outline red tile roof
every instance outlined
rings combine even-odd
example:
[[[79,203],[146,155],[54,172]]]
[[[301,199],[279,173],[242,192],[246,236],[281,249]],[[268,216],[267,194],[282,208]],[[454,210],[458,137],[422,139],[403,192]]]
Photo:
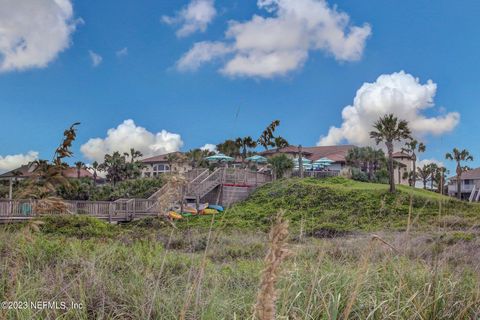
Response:
[[[181,154],[181,152],[171,152],[173,153],[169,153],[160,155],[147,158],[140,160],[141,162],[146,163],[152,163],[167,162],[167,156],[171,154]]]
[[[393,154],[393,158],[410,158],[412,157],[408,154],[403,152],[396,152],[394,153]]]
[[[480,178],[480,168],[477,168],[463,172],[461,176],[461,180],[479,180]],[[456,180],[456,176],[455,176],[450,179],[452,180]]]
[[[1,173],[0,178],[11,178],[9,177],[26,178],[31,177],[34,173],[36,169],[36,165],[33,162],[27,165],[23,165],[18,168],[2,174]],[[78,176],[77,167],[70,167],[63,170],[62,175],[68,178],[77,178]],[[85,169],[80,169],[80,177],[82,178],[84,177],[93,178],[93,174]],[[20,174],[16,175],[13,173],[17,172]]]

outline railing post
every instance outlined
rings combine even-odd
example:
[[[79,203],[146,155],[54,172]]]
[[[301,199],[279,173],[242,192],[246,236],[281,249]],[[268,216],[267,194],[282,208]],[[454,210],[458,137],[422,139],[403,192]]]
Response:
[[[113,222],[112,221],[112,207],[113,203],[111,202],[109,202],[108,213],[108,215],[109,223]]]
[[[135,218],[136,214],[136,199],[133,199],[133,211],[131,219],[132,220]]]

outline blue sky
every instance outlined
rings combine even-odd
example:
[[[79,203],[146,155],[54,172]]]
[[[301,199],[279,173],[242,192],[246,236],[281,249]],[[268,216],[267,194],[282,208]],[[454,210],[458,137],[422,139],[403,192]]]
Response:
[[[364,1],[347,0],[327,1],[327,6],[345,14],[351,19],[343,30],[348,35],[351,27],[370,28],[370,34],[360,41],[364,46],[358,57],[347,49],[337,52],[324,48],[302,47],[299,52],[305,54],[300,63],[286,71],[264,75],[246,75],[242,70],[227,74],[227,65],[235,56],[245,54],[239,48],[232,48],[235,38],[224,37],[230,22],[250,23],[253,15],[286,21],[289,15],[281,17],[282,4],[277,4],[271,12],[258,5],[256,1],[209,1],[217,14],[186,36],[176,34],[188,21],[182,20],[181,9],[185,10],[191,1],[143,1],[106,0],[102,1],[24,0],[33,6],[50,5],[37,11],[50,10],[52,3],[71,4],[73,12],[66,19],[76,30],[70,30],[65,46],[43,64],[4,68],[0,73],[0,108],[3,121],[0,127],[0,166],[7,156],[39,152],[40,158],[50,158],[64,128],[73,122],[80,121],[74,160],[89,162],[104,149],[123,144],[114,141],[108,147],[103,140],[90,144],[90,154],[79,150],[91,138],[106,138],[108,129],[117,127],[129,118],[153,134],[165,130],[163,137],[171,142],[155,140],[139,143],[156,144],[157,151],[176,147],[179,134],[183,143],[180,149],[185,150],[245,135],[256,137],[272,119],[281,119],[279,133],[293,144],[314,145],[328,133],[331,126],[342,127],[342,108],[352,104],[357,91],[366,83],[375,83],[380,89],[389,85],[376,79],[381,75],[401,81],[424,90],[430,78],[437,87],[428,91],[432,100],[429,108],[418,107],[419,114],[426,118],[443,117],[439,125],[446,128],[436,130],[436,123],[427,123],[433,128],[422,128],[422,122],[418,123],[416,133],[427,145],[427,151],[421,158],[442,160],[445,153],[455,146],[468,149],[480,160],[479,140],[474,137],[480,113],[477,102],[480,47],[477,14],[480,10],[480,1],[464,0],[461,5],[442,0]],[[176,62],[200,41],[222,43],[230,52],[199,66],[196,70],[179,70]],[[55,34],[46,34],[50,26],[33,24],[21,27],[22,31],[41,38],[42,44],[50,44]],[[14,0],[0,4],[0,27],[4,16],[14,11],[22,15]],[[341,134],[338,143],[355,142],[354,134]],[[0,41],[0,61],[11,53]],[[101,56],[101,62],[95,67],[88,52]],[[400,115],[405,112],[401,102],[394,106]],[[417,85],[407,78],[408,73],[419,80]],[[277,50],[281,44],[275,43],[267,50]],[[391,75],[403,69],[406,75]],[[32,51],[33,60],[42,55]],[[304,0],[317,6],[317,0]],[[163,147],[164,142],[174,145]],[[257,36],[252,32],[244,36]]]

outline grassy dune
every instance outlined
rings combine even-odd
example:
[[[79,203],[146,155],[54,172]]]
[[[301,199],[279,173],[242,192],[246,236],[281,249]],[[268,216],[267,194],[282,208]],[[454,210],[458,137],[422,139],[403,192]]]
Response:
[[[230,208],[221,219],[226,227],[239,228],[249,228],[268,230],[272,215],[280,209],[286,210],[286,215],[295,231],[302,228],[307,232],[312,233],[319,231],[331,232],[353,231],[406,230],[411,204],[411,222],[415,228],[431,229],[439,224],[454,224],[459,228],[467,228],[476,224],[480,215],[480,206],[476,204],[465,203],[430,191],[401,186],[395,195],[388,194],[388,186],[384,184],[366,183],[338,177],[329,179],[292,179],[280,180],[266,185],[256,191],[249,199]],[[208,219],[191,218],[185,225],[208,225]]]
[[[78,234],[73,227],[70,235],[65,220],[63,232],[59,234],[45,226],[39,231],[5,229],[0,232],[0,300],[41,301],[74,301],[85,306],[80,310],[1,310],[1,319],[133,319],[178,319],[183,312],[187,319],[250,319],[252,314],[267,247],[267,235],[261,232],[215,231],[210,233],[193,230],[182,230],[165,227],[159,230],[157,226],[101,227],[111,229],[106,238],[93,231],[99,224],[94,221],[89,233]],[[341,319],[351,303],[349,319],[473,319],[480,315],[479,249],[480,243],[477,233],[442,232],[438,233],[412,233],[408,237],[403,233],[381,233],[381,240],[373,240],[369,234],[331,239],[304,238],[290,241],[288,247],[293,254],[281,267],[282,271],[277,286],[277,319]],[[85,228],[89,221],[81,221]],[[71,225],[78,225],[74,218]]]
[[[474,319],[480,317],[480,232],[474,223],[478,216],[478,207],[424,191],[404,188],[395,196],[387,195],[385,185],[366,184],[338,179],[323,181],[293,179],[275,182],[259,189],[250,199],[230,209],[224,215],[196,217],[173,225],[160,219],[148,219],[124,225],[112,225],[87,217],[52,216],[43,219],[41,223],[0,227],[0,301],[73,301],[84,306],[81,310],[0,310],[0,319],[183,319],[251,319],[268,247],[268,236],[265,231],[270,228],[272,214],[284,207],[286,217],[291,220],[288,250],[293,254],[279,266],[282,270],[278,279],[276,308],[277,319]],[[409,215],[412,219],[407,231],[407,222]]]

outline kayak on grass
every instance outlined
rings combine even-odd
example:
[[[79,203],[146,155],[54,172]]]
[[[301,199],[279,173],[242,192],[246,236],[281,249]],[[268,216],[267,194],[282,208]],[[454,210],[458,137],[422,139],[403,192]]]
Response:
[[[223,212],[224,210],[224,208],[222,206],[218,205],[212,205],[212,204],[207,207],[210,209],[214,209],[220,212]]]
[[[219,213],[219,211],[215,209],[207,208],[203,210],[202,213],[203,214],[207,215],[211,214],[215,214]]]
[[[168,217],[174,220],[184,219],[182,218],[184,217],[180,214],[174,211],[169,211],[168,213]]]

